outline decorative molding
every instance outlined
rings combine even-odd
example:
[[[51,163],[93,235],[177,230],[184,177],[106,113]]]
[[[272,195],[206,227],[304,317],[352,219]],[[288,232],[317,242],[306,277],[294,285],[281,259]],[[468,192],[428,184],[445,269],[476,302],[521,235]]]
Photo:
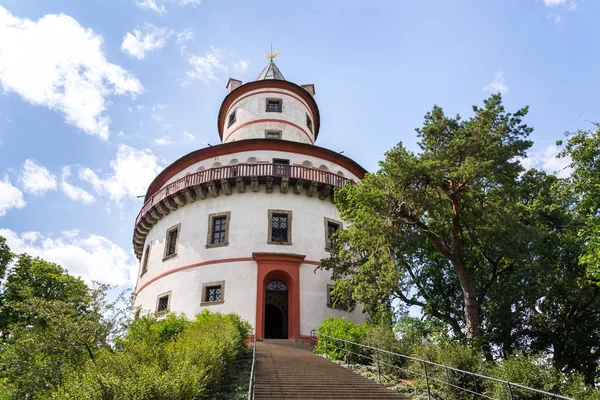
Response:
[[[264,119],[258,119],[246,122],[241,124],[231,131],[227,135],[223,140],[224,142],[232,136],[237,130],[246,126],[261,123],[272,122],[285,124],[293,127],[301,131],[306,135],[312,145],[314,141],[312,137],[305,129],[298,125],[292,122],[282,119],[266,118]],[[280,139],[271,139],[274,140],[282,140]]]

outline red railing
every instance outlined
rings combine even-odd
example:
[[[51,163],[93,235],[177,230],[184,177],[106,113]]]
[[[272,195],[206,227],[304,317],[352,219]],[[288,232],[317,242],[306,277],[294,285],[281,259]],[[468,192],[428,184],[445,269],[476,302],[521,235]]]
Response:
[[[230,179],[240,177],[272,177],[277,178],[286,177],[296,180],[303,180],[309,182],[316,182],[340,188],[347,182],[351,182],[351,180],[333,173],[313,168],[309,168],[301,166],[293,166],[277,164],[237,164],[239,165],[226,166],[214,168],[190,174],[167,185],[154,194],[143,206],[136,219],[136,226],[150,209],[165,198],[183,189],[214,181],[219,181],[222,179]]]

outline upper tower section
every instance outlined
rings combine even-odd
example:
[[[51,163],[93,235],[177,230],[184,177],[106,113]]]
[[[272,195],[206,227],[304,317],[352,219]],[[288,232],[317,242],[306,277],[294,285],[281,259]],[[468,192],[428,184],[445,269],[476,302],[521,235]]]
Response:
[[[228,92],[220,108],[218,118],[218,131],[223,143],[249,139],[265,138],[270,139],[280,139],[305,143],[314,144],[319,132],[320,124],[320,114],[314,97],[315,93],[314,85],[310,84],[300,86],[286,80],[272,58],[255,81],[243,84],[238,80],[231,78],[226,85]]]

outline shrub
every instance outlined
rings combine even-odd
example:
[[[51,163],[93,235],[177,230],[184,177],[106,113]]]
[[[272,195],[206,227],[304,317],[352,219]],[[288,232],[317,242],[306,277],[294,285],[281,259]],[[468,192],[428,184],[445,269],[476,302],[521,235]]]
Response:
[[[567,396],[579,400],[589,400],[600,399],[600,392],[585,384],[583,377],[579,374],[571,374],[567,376],[554,369],[543,356],[530,356],[520,354],[504,360],[496,365],[491,372],[494,377],[536,389]],[[543,400],[548,397],[534,392],[513,387],[513,393],[516,398],[527,400]],[[490,383],[490,395],[495,398],[509,397],[509,390],[506,384],[498,383]]]
[[[366,333],[363,341],[365,345],[395,353],[405,355],[405,349],[395,336],[391,326],[381,325],[368,325],[366,328]],[[380,359],[380,368],[383,373],[396,375],[405,377],[403,370],[399,368],[406,368],[407,359],[402,357],[396,356],[383,352],[376,352],[373,356]]]
[[[321,354],[326,354],[333,359],[346,361],[347,355],[350,363],[366,363],[370,361],[362,356],[368,356],[368,352],[356,346],[340,340],[331,339],[330,337],[341,339],[351,342],[363,344],[366,332],[365,326],[348,321],[344,318],[336,318],[330,317],[322,322],[318,328],[318,344],[314,352]]]
[[[55,399],[133,399],[137,400],[164,399],[177,399],[188,400],[214,397],[224,377],[236,358],[245,348],[245,343],[249,330],[249,324],[234,314],[211,313],[207,311],[198,315],[194,322],[185,321],[182,316],[168,315],[159,321],[149,316],[137,319],[128,333],[120,343],[117,351],[105,351],[93,362],[88,363],[82,371],[74,371],[70,373],[54,396]]]
[[[480,354],[463,344],[444,341],[439,343],[429,343],[415,346],[412,353],[413,357],[461,370],[482,374],[485,367],[484,362]],[[450,398],[458,400],[465,399],[471,399],[473,395],[440,382],[446,382],[475,392],[484,393],[486,382],[478,378],[474,379],[472,375],[460,373],[445,368],[427,364],[427,372],[431,390],[443,398]],[[414,372],[409,378],[413,378],[417,386],[426,391],[426,384],[424,374],[424,363],[415,361],[411,361],[408,366],[410,370]]]

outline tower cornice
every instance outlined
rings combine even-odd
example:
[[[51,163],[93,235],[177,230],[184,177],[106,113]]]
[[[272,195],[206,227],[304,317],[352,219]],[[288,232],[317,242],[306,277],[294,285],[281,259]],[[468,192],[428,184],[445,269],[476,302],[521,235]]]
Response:
[[[328,160],[337,164],[347,169],[360,179],[362,179],[367,171],[360,165],[350,158],[331,150],[313,145],[297,142],[275,139],[250,139],[220,144],[200,149],[182,156],[167,167],[155,178],[149,186],[145,198],[145,202],[155,193],[159,190],[175,175],[186,168],[201,161],[212,158],[229,154],[247,151],[266,150],[273,150],[313,156]]]

